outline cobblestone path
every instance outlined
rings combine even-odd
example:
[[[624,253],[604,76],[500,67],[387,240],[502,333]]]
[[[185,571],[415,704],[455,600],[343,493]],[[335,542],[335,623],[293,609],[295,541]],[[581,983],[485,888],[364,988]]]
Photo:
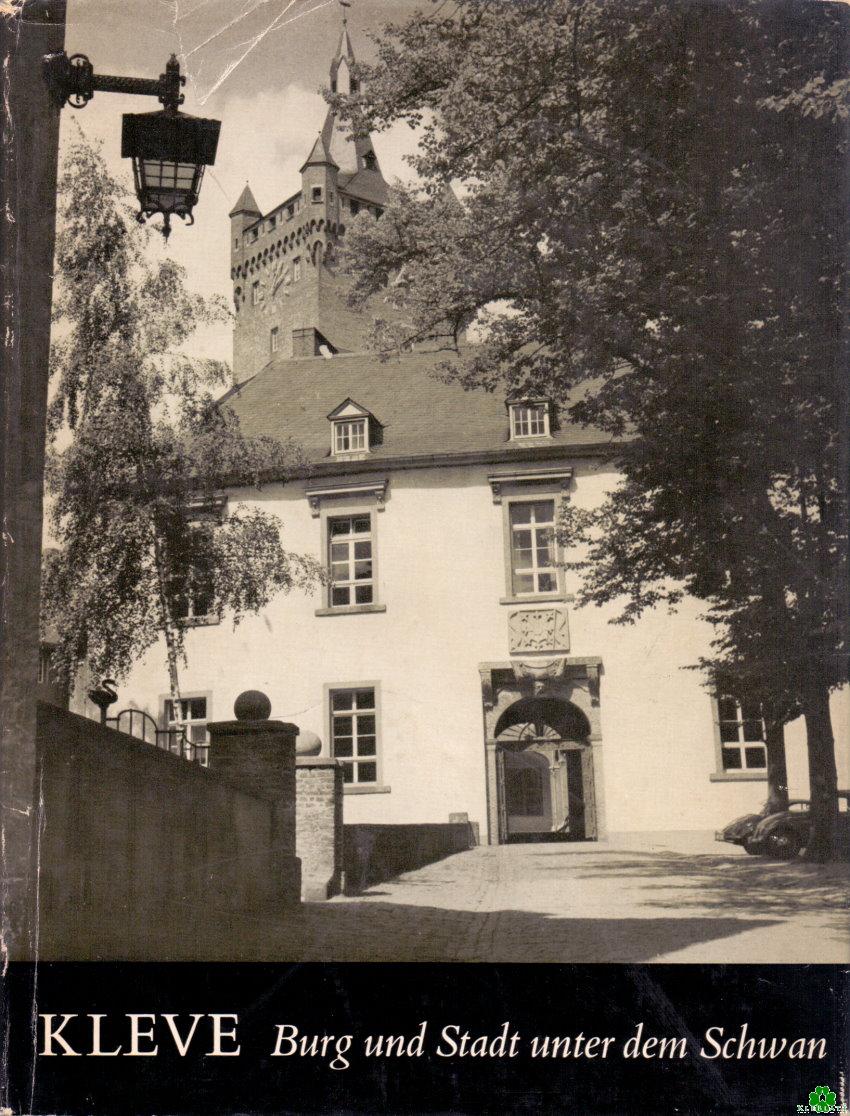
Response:
[[[301,960],[376,961],[621,962],[849,962],[850,958],[850,922],[847,897],[848,865],[789,864],[749,857],[734,847],[718,845],[699,835],[662,836],[609,844],[527,844],[473,849],[377,885],[359,897],[339,897],[327,903],[306,904],[287,942],[274,945],[275,956]]]

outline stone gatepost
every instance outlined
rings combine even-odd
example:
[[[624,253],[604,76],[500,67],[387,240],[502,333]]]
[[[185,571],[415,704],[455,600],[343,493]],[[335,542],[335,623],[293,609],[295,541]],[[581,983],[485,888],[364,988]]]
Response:
[[[302,900],[323,901],[342,891],[343,835],[343,795],[342,766],[338,760],[321,756],[321,741],[313,732],[302,732],[296,746],[296,852],[301,861],[302,883]]]
[[[209,766],[234,786],[252,796],[270,801],[273,805],[273,827],[274,869],[281,879],[283,900],[287,904],[297,904],[300,899],[300,864],[296,854],[296,806],[295,739],[300,730],[293,724],[269,719],[272,704],[264,693],[252,690],[240,693],[234,704],[235,721],[207,723],[210,739]]]

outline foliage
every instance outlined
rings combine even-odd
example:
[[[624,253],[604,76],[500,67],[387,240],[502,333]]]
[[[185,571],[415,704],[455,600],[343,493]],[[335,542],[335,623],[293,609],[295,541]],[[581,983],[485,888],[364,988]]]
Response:
[[[484,342],[462,356],[459,375],[468,386],[508,388],[513,397],[553,398],[563,421],[585,423],[616,439],[624,480],[592,513],[566,512],[563,533],[584,576],[582,602],[618,602],[621,622],[687,593],[706,601],[718,634],[710,667],[733,674],[781,710],[806,712],[817,846],[824,848],[834,807],[835,759],[825,702],[827,688],[847,682],[847,394],[845,321],[847,12],[839,5],[681,3],[670,0],[527,0],[458,0],[384,30],[375,67],[358,67],[362,90],[352,98],[330,98],[356,130],[376,129],[400,118],[424,129],[424,142],[413,164],[422,186],[400,192],[377,225],[359,223],[348,240],[357,300],[364,300],[392,275],[391,298],[411,327],[407,340],[453,344],[463,323],[479,318],[488,326]],[[450,180],[460,182],[464,200],[452,210],[440,201]]]
[[[275,593],[311,583],[319,575],[315,562],[282,549],[279,522],[266,512],[237,506],[223,521],[215,512],[217,495],[226,484],[252,485],[301,463],[297,448],[271,439],[243,436],[233,411],[214,403],[228,379],[225,364],[187,356],[187,345],[198,328],[228,314],[223,303],[197,296],[186,287],[184,271],[170,258],[152,262],[145,250],[147,234],[133,219],[120,186],[110,177],[98,152],[81,139],[68,150],[60,183],[61,225],[57,246],[56,336],[52,350],[51,449],[47,472],[51,531],[58,546],[46,566],[44,582],[45,614],[61,634],[54,660],[61,676],[70,681],[84,662],[95,676],[121,677],[163,635],[165,639],[172,690],[178,694],[177,664],[185,659],[185,616],[187,596],[202,597],[206,611],[219,616],[230,611],[234,621],[265,606]]]

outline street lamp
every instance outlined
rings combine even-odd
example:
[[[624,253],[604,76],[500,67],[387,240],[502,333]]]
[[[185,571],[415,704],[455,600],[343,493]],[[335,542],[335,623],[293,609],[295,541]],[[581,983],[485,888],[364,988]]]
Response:
[[[142,222],[158,213],[164,218],[161,231],[166,240],[170,234],[172,214],[190,224],[194,223],[193,208],[197,204],[205,166],[214,164],[220,128],[220,121],[193,117],[178,111],[185,98],[180,91],[186,80],[181,74],[176,56],[172,55],[160,79],[138,79],[96,74],[86,55],[61,52],[44,57],[45,78],[62,106],[68,102],[74,108],[83,108],[97,91],[156,96],[164,107],[160,112],[122,115],[122,156],[132,160],[136,192],[140,207],[137,219]]]

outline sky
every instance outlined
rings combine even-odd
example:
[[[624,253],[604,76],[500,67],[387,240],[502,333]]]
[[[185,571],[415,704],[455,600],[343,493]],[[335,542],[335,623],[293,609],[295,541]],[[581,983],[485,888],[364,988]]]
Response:
[[[86,53],[98,73],[157,78],[171,53],[176,53],[187,78],[184,112],[221,119],[222,127],[215,166],[207,168],[192,228],[176,220],[167,247],[161,236],[152,237],[151,252],[170,255],[186,267],[189,285],[202,293],[232,296],[229,272],[229,211],[248,180],[261,209],[266,212],[300,188],[299,172],[328,110],[318,90],[328,83],[328,69],[340,37],[343,10],[337,0],[68,0],[67,53]],[[102,142],[102,151],[113,175],[133,193],[131,162],[119,157],[122,113],[155,111],[159,107],[155,99],[98,92],[83,110],[64,108],[60,127],[63,147],[82,129],[89,139]],[[404,21],[418,9],[430,7],[430,0],[354,0],[347,10],[349,30],[357,59],[369,61],[376,50],[369,36],[389,21]],[[403,158],[415,149],[416,137],[407,125],[399,125],[373,138],[384,176],[410,181],[411,173]],[[192,348],[200,355],[231,360],[231,332],[226,326],[204,331]]]

